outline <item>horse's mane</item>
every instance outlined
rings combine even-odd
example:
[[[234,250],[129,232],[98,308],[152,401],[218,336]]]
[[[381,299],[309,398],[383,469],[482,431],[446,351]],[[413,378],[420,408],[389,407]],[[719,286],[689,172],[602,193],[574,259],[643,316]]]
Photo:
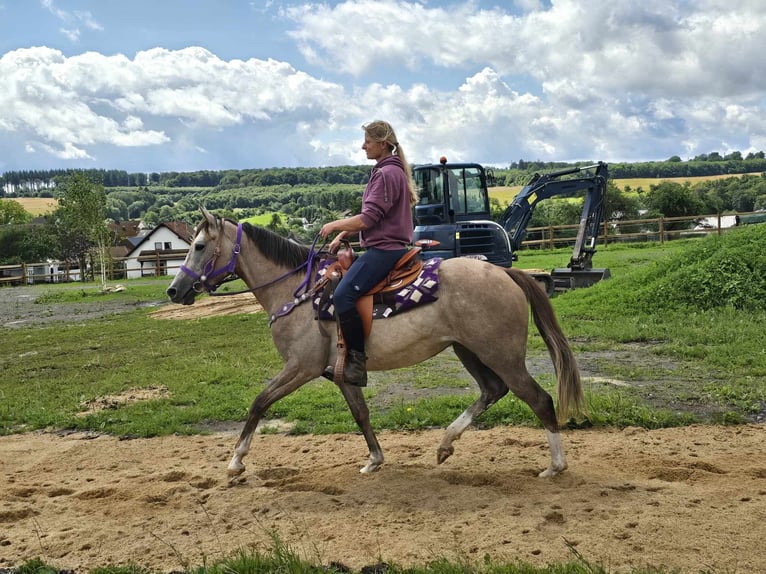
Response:
[[[244,222],[242,228],[245,234],[258,248],[266,258],[278,265],[294,268],[298,267],[307,261],[311,250],[308,246],[296,243],[287,239],[272,231],[265,228]],[[238,223],[227,219],[236,225]]]

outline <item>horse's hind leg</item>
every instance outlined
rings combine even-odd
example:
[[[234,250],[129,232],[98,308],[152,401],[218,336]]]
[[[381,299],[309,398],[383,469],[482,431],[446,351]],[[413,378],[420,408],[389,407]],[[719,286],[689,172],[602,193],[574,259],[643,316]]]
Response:
[[[494,372],[478,359],[476,355],[460,344],[456,343],[452,346],[456,354],[468,371],[472,375],[479,385],[481,393],[479,398],[449,425],[437,451],[437,463],[441,464],[454,453],[453,442],[458,439],[475,418],[479,416],[508,392],[508,387]]]
[[[544,426],[551,454],[551,463],[548,469],[539,473],[539,477],[552,477],[568,468],[563,448],[553,401],[551,397],[524,368],[515,371],[513,380],[507,384],[513,393],[527,404],[538,417]]]
[[[369,461],[367,465],[360,469],[361,473],[370,473],[378,470],[384,461],[384,456],[382,450],[370,423],[369,410],[363,395],[362,389],[358,387],[346,384],[340,384],[339,387],[350,408],[352,415],[363,434],[369,450]]]
[[[448,428],[438,450],[437,461],[440,463],[447,459],[454,451],[452,444],[472,422],[478,416],[507,393],[509,389],[520,399],[526,403],[541,421],[545,429],[551,455],[551,463],[549,468],[539,474],[540,477],[551,477],[565,470],[567,466],[552,398],[536,381],[528,372],[524,364],[515,369],[505,369],[513,374],[506,383],[497,373],[481,361],[475,354],[459,344],[454,344],[454,350],[466,368],[477,381],[481,389],[481,397],[457,418]]]

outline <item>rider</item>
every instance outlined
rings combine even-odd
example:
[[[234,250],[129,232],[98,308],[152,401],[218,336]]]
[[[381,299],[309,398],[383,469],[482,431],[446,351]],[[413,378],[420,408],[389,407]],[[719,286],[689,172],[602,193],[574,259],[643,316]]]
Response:
[[[406,252],[413,239],[412,207],[418,200],[408,163],[391,125],[384,121],[375,121],[364,126],[364,142],[362,146],[368,158],[376,161],[363,195],[361,214],[327,223],[320,230],[321,237],[326,238],[334,232],[339,232],[328,248],[335,253],[344,238],[359,232],[361,246],[365,250],[344,275],[334,292],[333,301],[340,328],[347,347],[347,354],[343,376],[346,383],[362,387],[367,385],[365,346],[363,323],[355,305],[356,301],[385,277]],[[329,372],[333,374],[333,368],[328,366]]]

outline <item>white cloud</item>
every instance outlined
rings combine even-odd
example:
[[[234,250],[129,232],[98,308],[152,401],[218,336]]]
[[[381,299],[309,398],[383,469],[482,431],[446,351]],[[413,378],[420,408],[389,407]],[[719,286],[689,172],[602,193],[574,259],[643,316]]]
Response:
[[[58,30],[72,42],[76,42],[80,39],[81,33],[78,25],[84,25],[87,29],[98,31],[103,30],[103,26],[97,22],[89,11],[78,11],[70,12],[56,6],[52,0],[40,0],[43,7],[45,8],[65,25]]]
[[[161,145],[200,130],[221,129],[237,124],[270,120],[281,115],[308,116],[310,121],[329,116],[337,104],[343,105],[343,90],[336,85],[317,80],[281,62],[254,60],[225,62],[200,47],[174,51],[155,49],[138,53],[133,60],[120,56],[105,56],[92,52],[67,58],[60,52],[47,48],[31,48],[7,53],[0,60],[0,73],[6,88],[0,96],[0,127],[23,135],[29,141],[44,145],[59,157],[89,157],[87,153],[77,153],[91,145],[138,146]]]
[[[14,137],[14,149],[96,162],[111,148],[163,150],[144,155],[157,162],[205,155],[206,161],[258,165],[324,165],[367,162],[360,149],[362,124],[377,118],[391,120],[411,161],[432,161],[444,154],[457,161],[480,161],[502,165],[519,159],[635,161],[729,149],[758,150],[764,147],[766,75],[760,72],[761,55],[766,49],[766,5],[757,0],[648,0],[638,3],[627,0],[514,0],[513,12],[500,2],[492,9],[479,9],[478,0],[444,4],[399,0],[350,0],[334,3],[308,3],[280,8],[280,22],[294,25],[289,34],[308,63],[303,71],[300,63],[258,58],[224,59],[203,47],[142,49],[131,56],[90,51],[74,55],[46,47],[16,49],[0,56],[0,134]],[[71,34],[104,29],[90,12],[68,12],[50,0],[41,3]],[[266,13],[278,2],[249,2],[251,12]],[[436,71],[444,71],[445,79],[432,83]],[[178,169],[174,165],[158,164],[151,169]]]

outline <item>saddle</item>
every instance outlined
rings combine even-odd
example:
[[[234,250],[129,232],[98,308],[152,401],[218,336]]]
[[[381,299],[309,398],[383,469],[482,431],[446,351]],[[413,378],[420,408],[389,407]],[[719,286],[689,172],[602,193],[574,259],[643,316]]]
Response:
[[[421,247],[414,247],[402,256],[388,275],[371,289],[356,302],[356,307],[360,315],[364,327],[365,337],[368,337],[371,331],[373,318],[374,296],[396,291],[415,281],[423,269],[423,261],[419,258]],[[356,257],[349,245],[338,251],[336,260],[327,267],[325,275],[335,286],[352,265]]]

